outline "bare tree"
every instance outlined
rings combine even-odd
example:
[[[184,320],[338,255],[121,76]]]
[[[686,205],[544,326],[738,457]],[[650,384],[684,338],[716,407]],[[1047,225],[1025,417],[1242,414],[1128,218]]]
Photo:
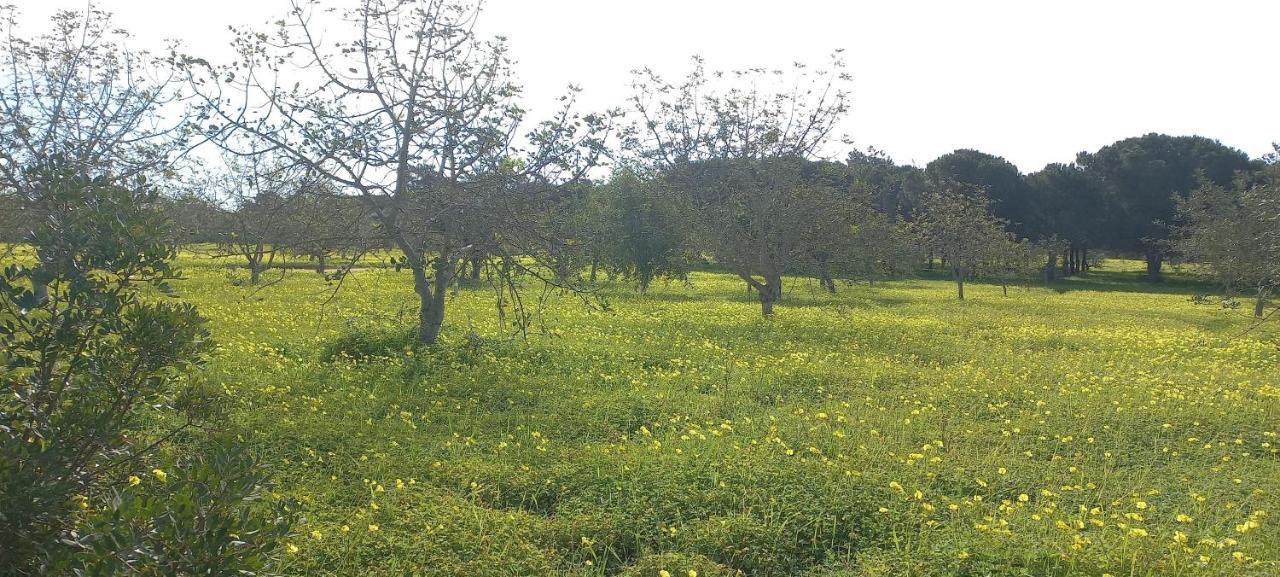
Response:
[[[474,221],[485,220],[487,230],[520,229],[529,216],[474,201],[494,194],[547,189],[581,178],[601,157],[610,117],[606,115],[580,115],[573,112],[575,88],[570,90],[556,114],[521,135],[526,113],[517,103],[521,92],[503,39],[482,40],[474,31],[480,7],[460,0],[361,0],[354,9],[323,8],[319,3],[297,0],[272,34],[242,30],[234,41],[240,58],[230,66],[214,67],[197,58],[184,61],[192,85],[208,106],[214,134],[223,138],[234,133],[251,135],[255,147],[235,149],[243,155],[276,150],[360,198],[390,244],[400,250],[420,301],[418,339],[427,344],[436,342],[444,318],[445,292],[463,259],[473,256]]]
[[[773,304],[782,294],[782,276],[824,251],[822,244],[833,239],[832,233],[848,223],[837,193],[811,160],[817,157],[848,108],[847,77],[838,51],[829,70],[812,71],[798,63],[791,74],[761,68],[708,75],[700,58],[694,61],[694,70],[679,84],[670,84],[648,69],[636,72],[631,101],[636,120],[629,129],[625,143],[638,165],[665,175],[673,184],[693,194],[701,232],[717,260],[727,265],[759,294],[763,315],[772,315]]]
[[[30,235],[32,225],[41,221],[40,209],[49,190],[40,182],[38,165],[54,161],[80,174],[131,183],[139,176],[157,177],[168,164],[188,150],[190,116],[178,89],[183,82],[168,59],[126,48],[128,33],[112,27],[110,15],[90,3],[83,12],[59,11],[53,18],[50,32],[26,39],[16,31],[18,13],[14,7],[0,7],[0,133],[0,190],[27,216],[19,224],[21,237]],[[34,276],[34,290],[42,300],[48,293],[40,274]],[[54,256],[38,251],[37,260],[43,263]]]
[[[298,165],[269,152],[252,156],[227,156],[224,167],[206,176],[201,182],[202,193],[208,202],[219,209],[218,244],[219,249],[215,256],[220,258],[231,257],[243,258],[249,273],[249,282],[256,285],[260,282],[262,273],[271,268],[283,251],[302,244],[313,235],[311,217],[319,217],[301,207],[307,201],[306,192],[314,178]]]

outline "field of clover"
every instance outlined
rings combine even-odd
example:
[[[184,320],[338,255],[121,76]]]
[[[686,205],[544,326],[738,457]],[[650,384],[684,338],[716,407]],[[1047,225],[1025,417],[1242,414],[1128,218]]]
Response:
[[[1193,303],[1194,287],[1175,282],[1153,289],[1135,282],[1137,263],[1118,262],[1052,288],[974,285],[961,303],[947,281],[921,279],[843,286],[832,296],[807,279],[790,279],[776,318],[765,320],[739,280],[708,271],[640,295],[620,284],[603,290],[606,306],[587,307],[575,296],[549,294],[526,339],[512,339],[497,325],[492,288],[463,286],[451,302],[442,348],[410,348],[415,300],[407,273],[370,266],[349,276],[337,292],[320,275],[297,269],[255,288],[230,282],[224,263],[186,254],[177,291],[208,316],[218,347],[202,377],[227,394],[227,426],[257,452],[276,480],[275,494],[298,500],[304,517],[287,547],[287,573],[311,575],[617,575],[653,577],[955,575],[1280,575],[1280,361],[1280,331],[1268,325],[1252,330],[1245,310]]]

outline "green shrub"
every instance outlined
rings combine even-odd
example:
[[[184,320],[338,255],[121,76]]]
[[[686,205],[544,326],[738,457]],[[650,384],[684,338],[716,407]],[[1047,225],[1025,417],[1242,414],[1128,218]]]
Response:
[[[371,329],[356,329],[346,332],[329,343],[321,350],[321,359],[327,362],[343,359],[359,361],[400,356],[417,345],[414,330],[403,328],[373,328]]]

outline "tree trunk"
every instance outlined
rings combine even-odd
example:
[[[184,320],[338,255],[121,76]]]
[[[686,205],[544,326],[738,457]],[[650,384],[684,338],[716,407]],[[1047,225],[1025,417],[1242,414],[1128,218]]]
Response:
[[[927,266],[927,270],[933,271],[934,266],[934,254],[931,248],[928,252]]]
[[[48,299],[49,291],[48,283],[36,278],[32,278],[32,291],[37,303],[43,303]],[[48,259],[44,251],[36,249],[37,271],[33,271],[36,277],[43,278],[43,275],[39,274],[39,269],[47,267]]]
[[[1258,287],[1254,305],[1254,318],[1261,318],[1264,316],[1265,304],[1268,290],[1264,287]]]
[[[765,281],[763,285],[751,278],[747,277],[743,277],[748,284],[748,289],[755,288],[758,294],[762,309],[762,316],[769,317],[773,315],[773,304],[780,298],[782,289],[782,280],[780,274],[764,274]]]
[[[1058,256],[1056,251],[1048,250],[1047,261],[1043,273],[1045,282],[1048,283],[1053,282],[1055,278],[1057,266],[1057,260]]]
[[[318,254],[317,257],[316,272],[320,274],[325,274],[327,265],[326,260],[326,256],[323,254]]]
[[[1161,268],[1162,268],[1163,255],[1157,248],[1148,248],[1145,252],[1145,256],[1147,267],[1146,281],[1156,283],[1162,282]]]
[[[249,264],[250,274],[250,284],[256,285],[259,283],[262,270],[262,266],[260,260],[251,259]]]
[[[443,257],[436,261],[434,282],[427,275],[421,259],[411,259],[410,267],[413,275],[415,291],[420,299],[420,311],[418,333],[418,342],[425,345],[432,345],[437,342],[445,315],[445,300],[449,284],[455,270],[455,262]]]
[[[482,268],[482,260],[478,257],[474,257],[470,259],[470,279],[474,282],[479,282]]]
[[[833,294],[836,293],[836,287],[834,281],[830,275],[829,264],[826,259],[821,259],[819,262],[819,274],[820,286]]]
[[[957,267],[953,269],[953,276],[957,285],[957,290],[958,300],[964,300],[964,272],[961,268]]]
[[[1070,276],[1069,257],[1069,251],[1064,249],[1062,257],[1063,258],[1062,267],[1062,273],[1063,277]]]
[[[1003,297],[1008,297],[1008,293],[1007,289],[1008,285],[1007,281],[1002,280],[1001,284]]]
[[[1081,265],[1083,271],[1087,271],[1090,267],[1088,256],[1087,247],[1081,247]]]

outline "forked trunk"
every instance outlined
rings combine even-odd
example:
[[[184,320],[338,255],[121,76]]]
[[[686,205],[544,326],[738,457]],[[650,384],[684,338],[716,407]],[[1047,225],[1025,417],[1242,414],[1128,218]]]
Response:
[[[413,262],[410,267],[413,274],[415,291],[420,299],[420,311],[418,333],[418,342],[425,345],[434,345],[438,340],[445,314],[445,301],[448,287],[454,275],[456,263],[446,258],[439,258],[436,262],[434,279],[428,278],[424,267],[420,261]]]

